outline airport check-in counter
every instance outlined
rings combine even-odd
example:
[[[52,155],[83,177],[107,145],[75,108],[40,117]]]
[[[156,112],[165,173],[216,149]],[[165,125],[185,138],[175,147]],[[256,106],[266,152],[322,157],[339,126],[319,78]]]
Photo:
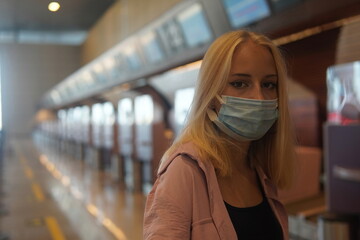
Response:
[[[62,109],[58,111],[59,127],[59,133],[60,139],[59,150],[62,152],[66,152],[66,145],[67,127],[67,111],[64,109]]]
[[[79,107],[58,110],[56,119],[52,119],[45,121],[41,123],[42,128],[42,132],[48,135],[48,140],[52,148],[68,155],[75,159],[84,160],[85,156],[86,149],[89,144],[90,110],[88,106],[77,106]]]
[[[150,78],[148,82],[152,89],[156,90],[157,94],[152,93],[139,96],[135,98],[135,133],[136,159],[140,162],[141,172],[142,191],[147,194],[155,180],[160,161],[164,153],[176,136],[182,129],[190,106],[193,98],[195,81],[198,73],[199,62],[195,62],[166,72],[162,74]],[[158,96],[163,96],[160,100]]]
[[[104,102],[103,105],[104,118],[103,133],[102,151],[101,158],[102,164],[104,169],[111,171],[112,171],[114,163],[113,162],[114,158],[113,158],[114,136],[115,113],[114,107],[112,103],[110,102]]]
[[[325,160],[327,199],[329,210],[337,213],[354,214],[360,215],[360,124],[356,125],[350,125],[344,126],[331,124],[329,123],[324,126]]]
[[[104,118],[104,129],[103,147],[107,149],[112,149],[114,142],[114,129],[115,117],[115,113],[114,108],[112,103],[108,102],[104,103],[103,102]]]
[[[48,148],[56,151],[56,153],[67,153],[67,141],[66,134],[67,128],[66,130],[67,122],[67,111],[63,109],[51,114],[51,117],[46,118],[39,117],[39,128],[33,132],[34,138],[39,147],[44,149]]]
[[[134,170],[135,178],[137,178],[139,173],[140,168],[141,190],[145,192],[149,191],[152,185],[153,171],[153,167],[152,163],[154,159],[153,160],[154,148],[153,135],[154,113],[154,103],[153,98],[149,95],[142,95],[136,97],[134,101],[135,123],[135,136],[136,162]]]
[[[82,124],[81,119],[82,115],[82,111],[81,107],[76,107],[74,108],[70,108],[67,115],[68,119],[67,118],[68,124],[67,123],[68,129],[67,128],[68,135],[68,149],[71,156],[75,159],[82,159],[82,149],[81,138]]]
[[[325,185],[326,199],[328,214],[322,215],[319,231],[321,233],[320,240],[344,239],[355,240],[360,239],[360,80],[360,61],[345,64],[332,66],[328,68],[327,75],[328,97],[327,109],[328,111],[328,122],[324,124],[324,145]]]
[[[360,239],[360,149],[360,124],[344,126],[328,123],[324,125],[324,140],[325,170],[326,182],[325,186],[327,207],[328,213],[322,216],[322,225],[319,230],[321,234],[320,240],[331,239],[341,239],[356,240]]]
[[[328,121],[324,126],[324,144],[327,198],[329,209],[335,212],[349,214],[353,213],[360,216],[360,61],[328,67],[327,75],[328,97]]]
[[[91,117],[92,148],[90,152],[89,157],[90,163],[93,167],[109,171],[111,171],[112,160],[112,156],[114,143],[114,131],[115,117],[115,113],[113,105],[109,101],[104,103],[97,103],[92,106]]]
[[[79,131],[77,127],[78,122],[77,121],[76,109],[74,108],[69,108],[63,111],[66,111],[65,124],[65,139],[64,143],[65,153],[70,157],[73,159],[77,158],[78,153],[80,148],[78,142],[77,143],[77,138]]]
[[[134,191],[136,188],[141,189],[140,176],[139,174],[136,175],[134,171],[134,164],[135,166],[134,157],[134,111],[133,102],[132,98],[124,98],[119,100],[118,107],[118,133],[119,163],[118,167],[119,171],[119,179],[124,182],[127,190]]]
[[[36,117],[38,122],[37,131],[33,132],[35,138],[43,145],[47,145],[53,147],[51,148],[56,148],[59,146],[60,142],[60,137],[59,124],[60,122],[53,113],[51,113],[51,117],[46,118],[39,116]],[[42,112],[46,115],[48,113]]]
[[[85,105],[80,107],[81,111],[81,114],[79,124],[79,128],[81,129],[79,135],[79,140],[81,144],[81,150],[80,159],[84,161],[85,161],[86,155],[87,154],[90,142],[90,107]]]
[[[103,143],[103,133],[104,117],[103,106],[101,103],[97,103],[93,105],[92,104],[91,115],[91,138],[92,142],[91,149],[89,152],[88,158],[88,162],[92,167],[96,168],[100,168],[101,166],[100,159],[102,143]]]
[[[162,101],[155,92],[150,90],[147,94],[140,95],[134,98],[135,128],[135,167],[134,171],[135,179],[140,172],[141,189],[145,194],[149,192],[155,180],[156,180],[158,167],[163,154],[170,145],[172,134],[168,134],[169,130],[166,124],[165,116],[167,113],[166,109],[162,103]]]
[[[324,126],[324,143],[325,187],[327,212],[319,216],[319,240],[333,240],[337,239],[356,240],[360,239],[360,163],[359,159],[360,153],[360,124],[348,125],[341,125],[328,122]]]

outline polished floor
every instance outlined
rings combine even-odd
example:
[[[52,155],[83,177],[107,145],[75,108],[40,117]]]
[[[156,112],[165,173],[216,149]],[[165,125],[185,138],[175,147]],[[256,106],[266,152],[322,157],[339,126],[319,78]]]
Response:
[[[55,152],[49,149],[42,149],[37,146],[29,139],[8,142],[4,152],[4,157],[2,161],[2,189],[1,204],[2,208],[1,225],[1,234],[0,238],[16,240],[52,240],[78,239],[95,240],[109,240],[116,239],[125,240],[142,239],[142,228],[143,212],[146,198],[143,194],[126,191],[106,173],[88,166],[81,161]]]

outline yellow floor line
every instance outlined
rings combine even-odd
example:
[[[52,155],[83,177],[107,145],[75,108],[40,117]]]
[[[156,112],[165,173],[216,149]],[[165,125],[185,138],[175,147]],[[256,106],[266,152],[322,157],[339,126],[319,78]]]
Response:
[[[31,168],[30,167],[26,167],[25,170],[24,169],[26,175],[28,179],[33,179],[33,172]]]
[[[65,187],[69,187],[70,185],[70,191],[73,195],[75,198],[80,199],[80,201],[84,203],[82,199],[82,197],[78,197],[77,194],[74,194],[75,190],[71,190],[71,182],[69,178],[61,173],[47,158],[45,155],[40,155],[39,160],[47,169],[50,173],[53,173],[53,176],[61,182]],[[102,218],[101,222],[104,227],[119,240],[127,240],[127,239],[123,231],[118,227],[109,219],[106,216],[102,216]],[[89,204],[85,204],[87,211],[96,218],[98,219],[100,214],[98,208],[94,205],[90,203]],[[65,238],[55,238],[53,239],[59,240]],[[55,222],[56,224],[56,220],[54,218]]]
[[[66,239],[63,234],[56,219],[53,217],[50,216],[45,218],[46,224],[49,230],[53,240],[64,240]]]
[[[29,168],[27,164],[27,160],[21,153],[20,155],[20,151],[16,150],[16,154],[17,154],[19,160],[24,168],[24,170],[25,174],[28,179],[32,179],[33,177],[33,173],[31,168],[30,167]]]
[[[23,156],[18,153],[17,156],[18,154],[18,158],[22,165],[25,166],[27,165],[27,161]]]
[[[125,235],[121,229],[116,226],[110,219],[104,219],[102,222],[105,227],[119,240],[127,240],[126,236]]]
[[[37,200],[41,202],[42,200],[43,202],[45,198],[43,192],[38,184],[34,183],[32,185],[32,189],[35,196]]]

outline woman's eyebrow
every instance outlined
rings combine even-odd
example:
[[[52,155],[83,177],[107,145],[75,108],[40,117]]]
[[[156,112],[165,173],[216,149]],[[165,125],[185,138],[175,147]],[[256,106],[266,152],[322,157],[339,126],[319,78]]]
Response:
[[[276,74],[268,74],[270,75],[266,75],[265,78],[274,78],[272,77],[278,78],[278,75]]]
[[[236,73],[232,74],[232,76],[245,77],[251,77],[251,75],[250,74],[240,73]]]
[[[240,73],[236,73],[232,74],[232,76],[243,77],[251,77],[251,76],[250,74]],[[279,76],[276,74],[269,74],[264,77],[266,78],[273,78],[273,77],[277,78]]]

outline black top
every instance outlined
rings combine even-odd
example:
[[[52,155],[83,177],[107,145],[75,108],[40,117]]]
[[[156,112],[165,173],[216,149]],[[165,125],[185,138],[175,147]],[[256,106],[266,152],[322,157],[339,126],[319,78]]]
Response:
[[[283,240],[281,227],[272,210],[266,198],[264,197],[262,202],[258,205],[252,207],[244,208],[240,208],[232,206],[225,202],[226,207],[236,232],[239,240],[259,240],[263,239],[270,240]]]

